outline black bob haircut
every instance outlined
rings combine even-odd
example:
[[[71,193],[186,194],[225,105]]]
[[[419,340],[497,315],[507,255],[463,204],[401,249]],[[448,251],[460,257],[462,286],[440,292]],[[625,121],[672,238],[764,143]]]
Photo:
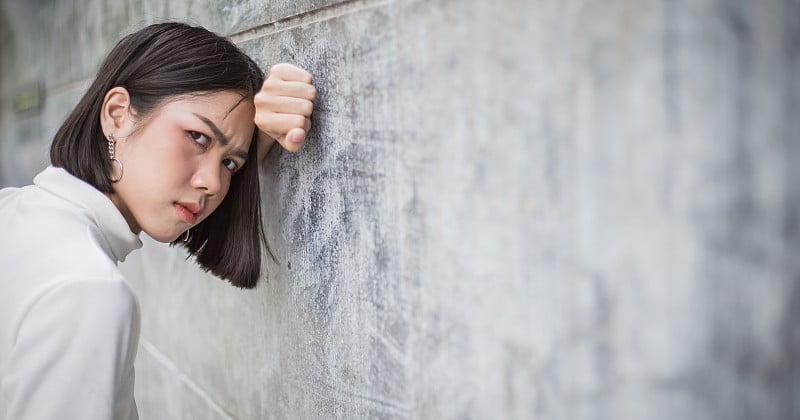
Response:
[[[255,62],[229,41],[201,27],[194,27],[181,23],[168,22],[148,26],[123,38],[112,50],[102,64],[94,81],[55,135],[50,152],[52,166],[61,167],[105,193],[113,192],[109,175],[112,170],[105,137],[100,125],[99,117],[106,92],[117,86],[126,88],[130,94],[131,106],[139,117],[145,117],[166,101],[177,95],[190,95],[232,90],[241,93],[244,98],[252,98],[264,82],[264,75]],[[261,221],[257,154],[257,128],[253,134],[247,163],[232,176],[228,193],[220,205],[209,217],[193,228],[188,241],[176,240],[171,244],[184,246],[203,268],[241,288],[254,288],[261,274],[261,243],[267,246]]]

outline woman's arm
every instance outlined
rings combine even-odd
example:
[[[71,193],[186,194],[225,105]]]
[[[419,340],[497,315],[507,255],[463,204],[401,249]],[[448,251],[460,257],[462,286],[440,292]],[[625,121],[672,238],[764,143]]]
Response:
[[[133,365],[137,348],[140,326],[138,305],[133,294],[123,280],[90,280],[66,281],[46,292],[31,304],[18,324],[7,369],[2,379],[0,395],[6,418],[20,420],[80,419],[85,420],[136,419],[136,410],[133,399]]]

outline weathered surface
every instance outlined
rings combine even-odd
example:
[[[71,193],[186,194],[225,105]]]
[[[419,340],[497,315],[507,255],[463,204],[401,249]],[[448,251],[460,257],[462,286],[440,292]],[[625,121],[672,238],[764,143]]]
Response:
[[[319,91],[313,131],[302,153],[272,152],[262,167],[264,221],[278,262],[265,261],[266,277],[257,291],[240,291],[197,271],[179,250],[150,242],[123,267],[140,297],[143,319],[137,394],[144,418],[327,419],[331,418],[512,419],[800,419],[800,323],[800,165],[800,3],[790,0],[754,2],[684,1],[481,1],[197,2],[134,1],[92,9],[83,1],[38,4],[56,9],[15,17],[12,29],[2,31],[0,163],[5,184],[24,183],[47,158],[40,155],[56,125],[116,34],[165,17],[183,18],[230,35],[263,66],[288,60],[311,70]],[[10,111],[10,93],[21,84],[13,75],[28,64],[32,81],[54,77],[43,111],[21,116]],[[94,30],[102,39],[66,43],[25,29],[48,26],[50,18],[79,38]]]

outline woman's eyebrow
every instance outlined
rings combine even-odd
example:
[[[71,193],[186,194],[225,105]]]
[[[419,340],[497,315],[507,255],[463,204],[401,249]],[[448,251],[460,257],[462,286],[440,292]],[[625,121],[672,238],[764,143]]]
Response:
[[[228,138],[224,134],[213,121],[197,113],[192,113],[194,115],[206,124],[213,133],[217,140],[224,146],[228,146],[230,142]],[[248,160],[248,155],[247,151],[240,149],[234,150],[234,154],[244,160]]]
[[[214,122],[207,118],[197,113],[192,113],[207,125],[219,142],[226,146],[229,144],[229,141],[222,131],[220,130]]]

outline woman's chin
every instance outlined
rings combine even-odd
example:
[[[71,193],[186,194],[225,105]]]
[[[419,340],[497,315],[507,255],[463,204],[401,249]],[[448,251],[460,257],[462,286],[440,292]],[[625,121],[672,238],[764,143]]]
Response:
[[[153,239],[158,242],[165,243],[171,243],[181,238],[184,234],[184,232],[149,232],[145,229],[145,233]]]

